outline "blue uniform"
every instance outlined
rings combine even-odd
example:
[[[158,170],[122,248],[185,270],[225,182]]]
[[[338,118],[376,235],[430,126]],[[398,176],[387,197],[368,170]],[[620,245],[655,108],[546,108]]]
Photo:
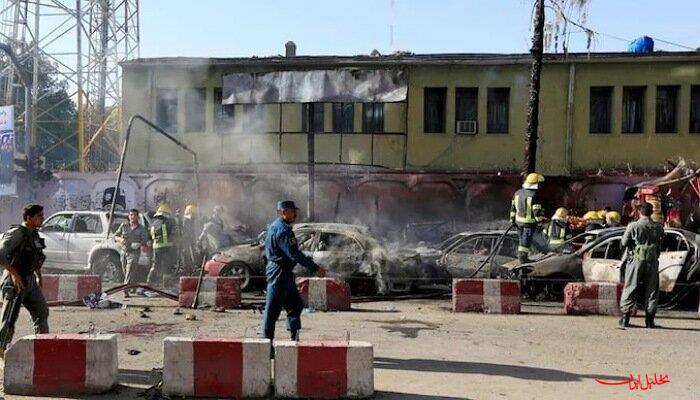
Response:
[[[287,313],[287,329],[294,335],[301,327],[300,315],[303,309],[303,303],[296,286],[293,268],[297,263],[305,267],[314,274],[318,268],[313,260],[305,255],[299,250],[295,236],[290,225],[279,218],[268,226],[265,243],[265,255],[267,260],[266,273],[267,284],[266,303],[263,319],[263,336],[272,340],[274,336],[275,324],[283,307]]]

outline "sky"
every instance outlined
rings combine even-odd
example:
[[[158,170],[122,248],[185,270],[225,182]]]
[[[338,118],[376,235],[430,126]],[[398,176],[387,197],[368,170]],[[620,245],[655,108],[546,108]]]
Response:
[[[376,49],[385,54],[397,51],[409,51],[415,53],[523,53],[528,51],[533,0],[356,0],[352,1],[314,0],[141,0],[141,57],[163,57],[176,56],[207,57],[270,56],[284,53],[284,43],[292,39],[297,45],[298,55],[344,55],[367,54]],[[628,43],[613,37],[629,40],[645,35],[694,48],[700,47],[700,0],[592,0],[586,26],[601,33],[595,39],[593,51],[625,51]],[[576,31],[570,38],[570,51],[585,51],[585,34]],[[689,50],[657,41],[655,49],[669,51]]]

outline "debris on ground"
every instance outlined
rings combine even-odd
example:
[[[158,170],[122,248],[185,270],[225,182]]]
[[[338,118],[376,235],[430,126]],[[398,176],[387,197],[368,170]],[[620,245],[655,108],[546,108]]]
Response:
[[[193,314],[188,314],[190,313],[186,314],[185,319],[189,321],[194,321],[198,318],[195,317],[197,316]]]
[[[223,307],[215,307],[212,311],[220,313],[224,313],[225,312],[225,308]]]
[[[173,311],[173,315],[181,315],[183,314],[180,309],[179,307],[177,308]]]
[[[160,383],[158,385],[150,387],[142,392],[140,392],[137,394],[139,397],[143,397],[147,400],[172,400],[169,396],[162,394],[160,387]]]
[[[128,354],[133,356],[137,355],[141,353],[141,351],[135,349],[131,349],[127,351]]]
[[[150,318],[150,317],[146,312],[142,311],[140,313],[140,317],[143,318]]]
[[[91,309],[125,309],[127,304],[124,304],[110,300],[107,293],[103,292],[95,292],[87,295],[83,297],[83,303]]]
[[[162,324],[152,323],[138,323],[140,324],[127,325],[109,332],[112,333],[117,333],[136,336],[150,336],[160,332],[166,332],[170,331],[175,324],[173,323],[166,323]]]

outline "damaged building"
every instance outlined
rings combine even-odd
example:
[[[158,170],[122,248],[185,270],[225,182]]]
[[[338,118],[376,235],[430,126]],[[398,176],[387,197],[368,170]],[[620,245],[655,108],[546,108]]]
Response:
[[[293,44],[289,43],[286,56],[239,58],[143,58],[123,63],[123,125],[137,113],[159,124],[199,154],[204,197],[208,203],[223,203],[237,220],[260,228],[270,217],[275,200],[284,197],[306,204],[307,132],[313,132],[316,169],[316,220],[325,221],[361,222],[385,233],[413,223],[453,223],[506,217],[511,194],[520,185],[531,56],[527,54],[409,54],[346,56],[297,56]],[[677,157],[700,161],[700,52],[659,52],[647,54],[609,53],[546,55],[542,78],[537,169],[548,178],[545,206],[551,211],[560,204],[575,208],[610,206],[622,208],[624,186],[664,173],[665,160]],[[129,147],[126,170],[133,179],[158,176],[175,194],[192,183],[181,174],[192,170],[190,157],[163,138],[136,124]],[[145,193],[143,207],[153,207],[154,195]],[[172,195],[174,203],[189,201]]]

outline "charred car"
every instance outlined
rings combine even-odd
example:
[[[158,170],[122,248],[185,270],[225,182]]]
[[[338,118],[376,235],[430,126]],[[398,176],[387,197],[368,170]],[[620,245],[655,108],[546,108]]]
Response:
[[[601,282],[620,282],[622,261],[625,252],[621,245],[621,240],[625,228],[612,228],[593,232],[595,237],[579,249],[568,253],[560,254],[550,253],[532,262],[520,265],[508,264],[514,273],[526,282],[525,290],[532,294],[543,292],[552,298],[561,298],[565,284],[572,281]],[[700,235],[682,229],[672,228],[665,228],[664,240],[660,249],[659,263],[660,307],[673,308],[692,292],[693,285],[700,281]]]
[[[326,268],[329,276],[338,278],[349,283],[354,294],[381,294],[409,292],[425,277],[421,264],[420,255],[414,250],[386,247],[371,235],[366,227],[362,226],[337,223],[297,223],[293,228],[300,250],[314,259],[316,263]],[[265,232],[261,232],[257,239],[249,243],[230,247],[223,250],[206,263],[205,271],[208,275],[221,276],[240,276],[242,290],[249,290],[257,284],[264,282],[266,262],[264,255]],[[298,265],[293,269],[297,276],[309,276],[308,270]]]

